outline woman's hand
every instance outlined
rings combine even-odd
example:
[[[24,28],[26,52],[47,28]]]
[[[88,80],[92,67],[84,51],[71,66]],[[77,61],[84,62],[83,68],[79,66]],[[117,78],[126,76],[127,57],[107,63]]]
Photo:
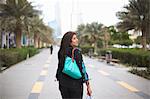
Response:
[[[90,85],[88,85],[87,88],[87,95],[91,96],[92,92]]]
[[[92,92],[89,81],[86,82],[87,88],[87,95],[91,96]]]

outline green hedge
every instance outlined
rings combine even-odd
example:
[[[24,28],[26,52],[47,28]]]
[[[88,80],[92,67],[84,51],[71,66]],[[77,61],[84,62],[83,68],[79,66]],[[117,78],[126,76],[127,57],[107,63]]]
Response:
[[[145,78],[150,80],[150,69],[149,68],[145,70],[139,70],[135,68],[133,68],[130,70],[128,71],[139,76],[141,76]]]
[[[113,48],[111,49],[100,49],[98,52],[98,54],[104,56],[107,50],[111,50],[112,52],[112,54],[113,58],[117,58],[118,59],[123,63],[128,64],[132,66],[143,67],[150,67],[150,51],[144,51],[140,49],[121,49]]]
[[[39,52],[38,49],[32,48],[25,48],[19,49],[13,48],[15,49],[0,49],[0,68],[3,67],[7,67],[7,68],[14,64],[15,64],[21,61],[26,59],[28,53],[29,53],[29,57],[33,56],[34,55]]]
[[[81,50],[83,54],[88,54],[88,53],[91,48],[94,52],[94,47],[90,46],[80,46]]]

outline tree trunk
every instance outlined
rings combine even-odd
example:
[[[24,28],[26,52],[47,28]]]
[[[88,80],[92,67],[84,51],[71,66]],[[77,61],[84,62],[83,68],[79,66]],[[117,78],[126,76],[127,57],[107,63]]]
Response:
[[[34,33],[34,47],[37,48],[38,48],[38,37],[36,33]]]
[[[1,44],[1,48],[3,48],[3,39],[4,31],[2,31],[1,34],[1,39],[0,44],[1,42],[0,46]]]
[[[94,34],[93,32],[92,35],[91,40],[90,40],[92,45],[94,48],[94,53],[96,56],[97,52],[97,40],[95,35]]]
[[[97,55],[97,42],[95,40],[94,47],[94,54]]]
[[[21,27],[22,27],[21,23],[21,19],[19,18],[18,18],[16,23],[16,27],[15,31],[16,35],[16,46],[17,48],[21,48],[21,38],[22,34],[21,31],[22,33]]]
[[[47,47],[47,43],[46,45],[42,40],[42,47]]]
[[[142,47],[145,51],[147,49],[146,44],[146,30],[144,29],[142,29],[142,40],[141,45],[142,43]]]
[[[30,47],[28,46],[32,45],[30,43],[30,39],[29,32],[26,37],[27,37],[26,43],[28,44],[26,46]]]
[[[41,41],[39,36],[38,41],[38,48],[41,48]]]
[[[142,36],[142,47],[145,51],[146,49],[146,37]]]
[[[17,48],[21,48],[21,38],[22,34],[21,36],[21,30],[19,29],[17,30],[16,31],[16,46]]]

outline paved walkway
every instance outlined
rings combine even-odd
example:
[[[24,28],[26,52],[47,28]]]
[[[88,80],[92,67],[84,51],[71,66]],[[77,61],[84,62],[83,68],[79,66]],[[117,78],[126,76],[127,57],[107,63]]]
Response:
[[[2,73],[0,75],[0,99],[61,99],[60,93],[58,89],[58,83],[59,82],[55,81],[55,76],[58,63],[57,57],[58,47],[54,46],[54,52],[51,56],[49,49],[44,49],[38,54],[27,60],[17,64],[6,70]],[[127,72],[127,69],[118,65],[119,66],[115,66],[109,65],[96,59],[91,59],[87,57],[83,56],[84,60],[87,67],[87,70],[90,76],[91,80],[90,80],[93,92],[93,98],[96,99],[150,99],[150,81],[140,77]],[[84,89],[84,98],[82,99],[86,99],[86,86]]]

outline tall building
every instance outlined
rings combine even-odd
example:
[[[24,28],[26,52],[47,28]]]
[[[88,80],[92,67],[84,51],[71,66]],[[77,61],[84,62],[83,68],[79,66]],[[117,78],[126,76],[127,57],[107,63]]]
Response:
[[[58,37],[62,34],[61,27],[61,16],[60,5],[59,1],[57,1],[55,7],[55,18],[57,25],[56,36]]]
[[[72,6],[71,17],[71,21],[70,25],[72,25],[70,27],[72,28],[70,29],[74,31],[77,30],[77,26],[82,23],[83,23],[82,20],[83,22],[82,18],[82,14],[80,9],[79,2],[78,0],[72,0]]]
[[[64,33],[68,31],[75,31],[77,30],[77,26],[82,23],[82,14],[80,10],[79,4],[79,0],[57,0],[57,2],[55,6],[55,20],[54,20],[50,22],[49,21],[49,25],[53,28],[54,28],[55,33],[54,34],[55,37],[59,37],[61,38]]]
[[[55,19],[49,22],[48,24],[52,29],[53,27],[53,37],[55,42],[59,45],[60,43],[60,41],[62,37],[61,24],[61,17],[60,4],[58,0],[57,1],[54,7],[55,11],[54,10],[55,14],[54,12],[55,16]]]
[[[59,1],[57,1],[54,7],[55,9],[55,19],[51,21],[48,23],[50,27],[52,27],[54,29],[53,33],[54,31],[53,35],[54,33],[53,37],[56,38],[61,35],[61,21],[60,16],[61,16],[60,12],[61,14],[60,10],[60,6]]]
[[[81,11],[80,12],[79,0],[59,0],[59,4],[61,9],[60,10],[61,27],[62,34],[63,34],[68,31],[75,31],[77,29],[77,25],[81,24],[82,22],[82,14],[80,13]]]

